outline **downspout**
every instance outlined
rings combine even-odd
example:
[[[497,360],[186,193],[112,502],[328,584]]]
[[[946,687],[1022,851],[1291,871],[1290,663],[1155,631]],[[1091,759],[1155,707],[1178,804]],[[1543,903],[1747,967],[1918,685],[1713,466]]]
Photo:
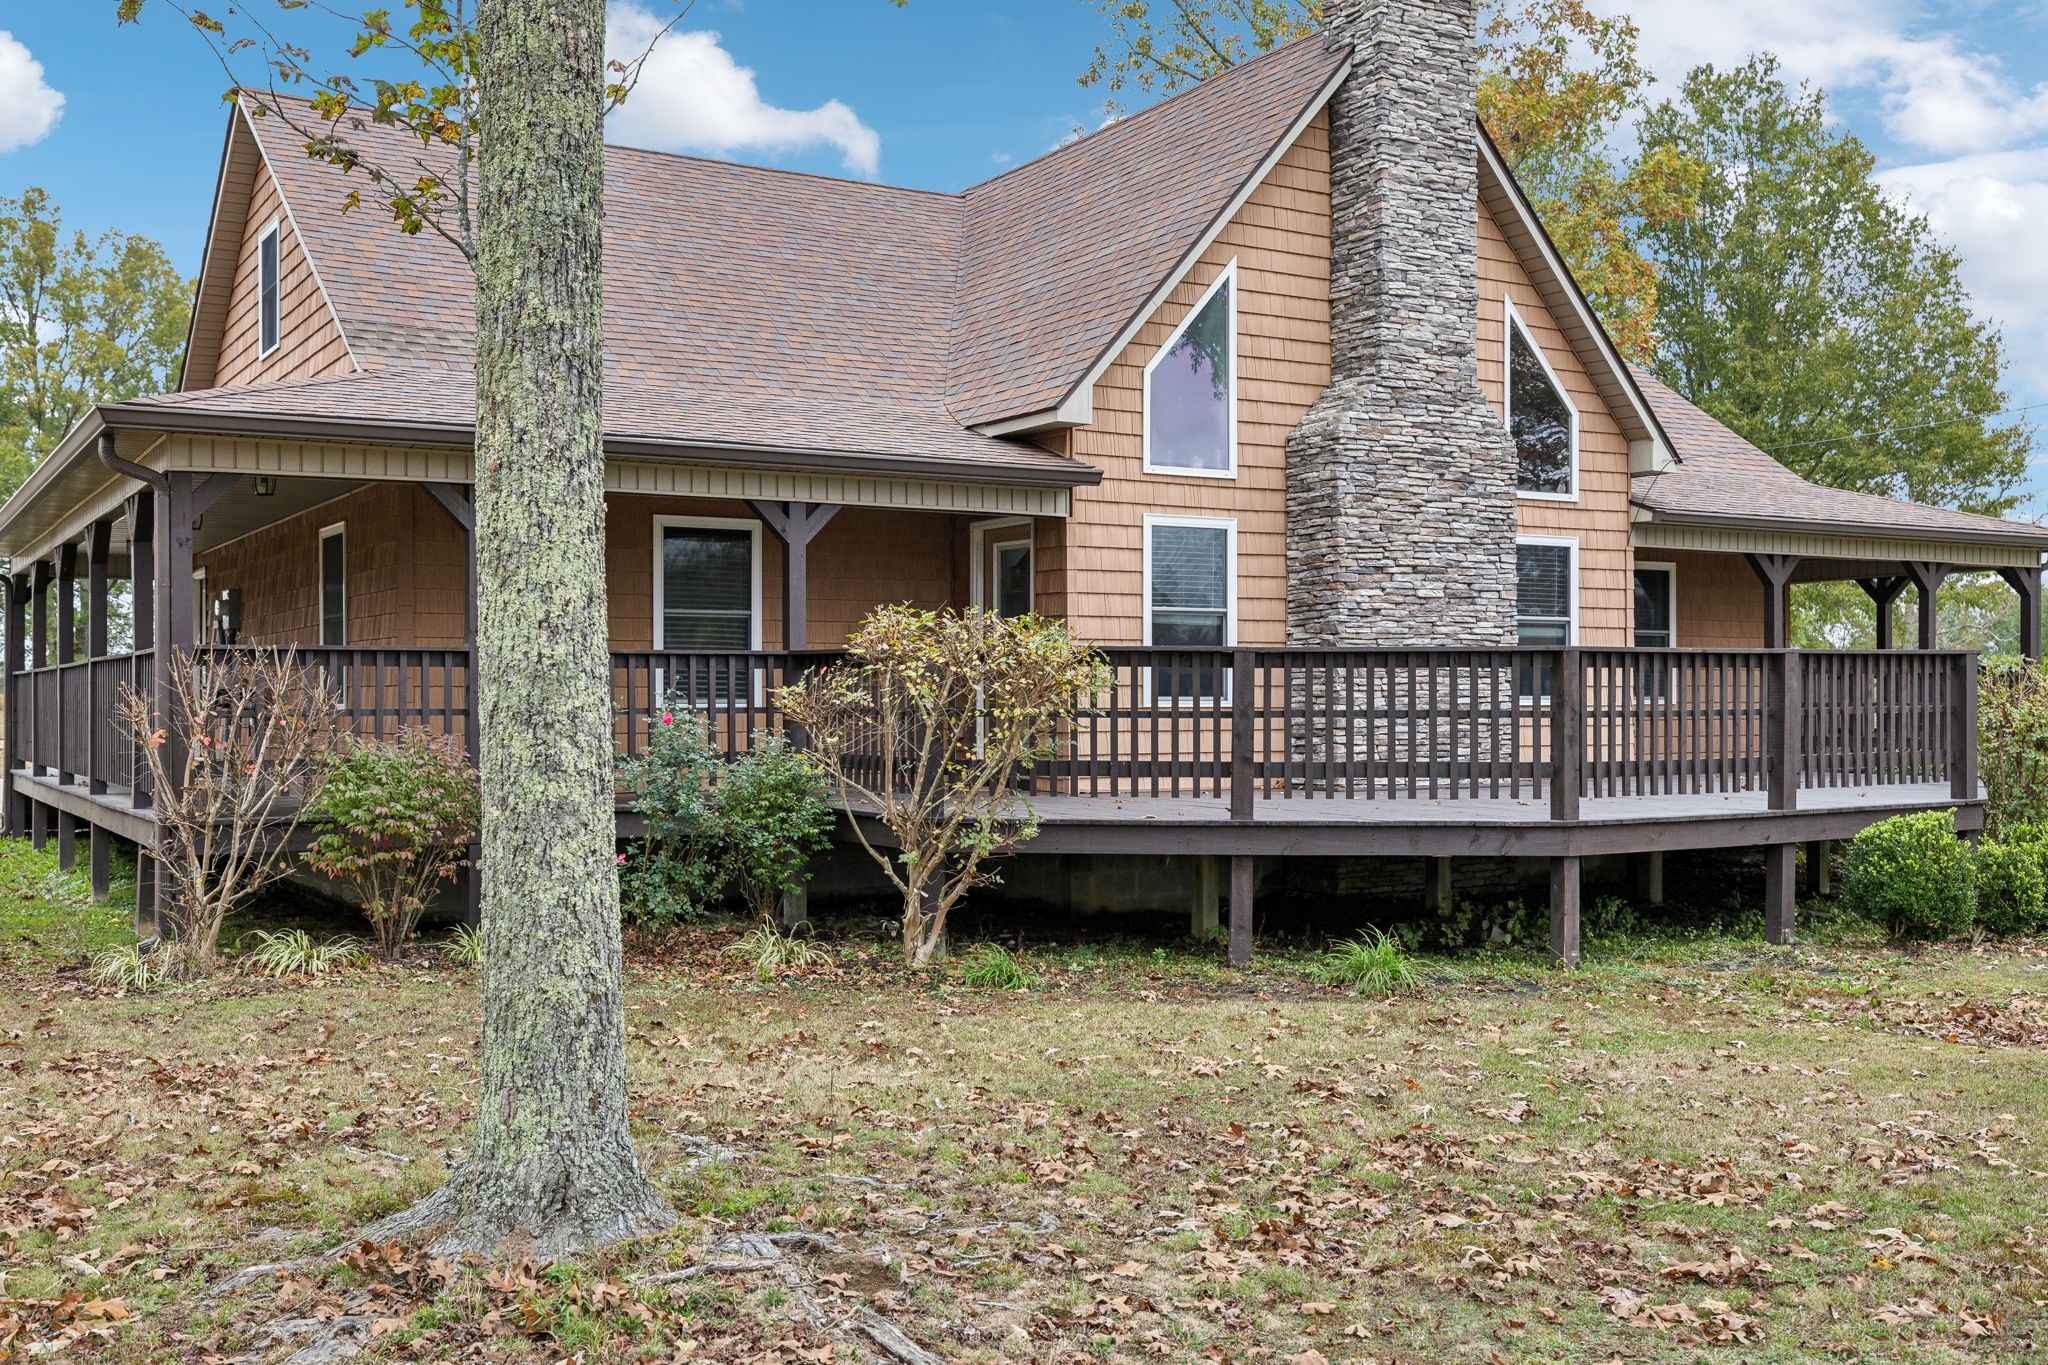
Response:
[[[132,478],[161,493],[167,492],[169,487],[167,475],[163,473],[121,458],[116,452],[116,440],[113,432],[102,430],[97,439],[97,454],[101,462],[114,473]]]

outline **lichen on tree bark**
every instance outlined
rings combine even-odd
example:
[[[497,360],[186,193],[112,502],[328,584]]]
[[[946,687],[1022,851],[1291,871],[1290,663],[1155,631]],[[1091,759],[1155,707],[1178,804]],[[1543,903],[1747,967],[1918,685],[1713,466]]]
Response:
[[[603,0],[482,0],[476,12],[480,44],[476,248],[476,512],[483,907],[481,1105],[470,1149],[449,1182],[421,1203],[367,1230],[368,1237],[426,1239],[439,1251],[511,1252],[541,1259],[665,1228],[674,1220],[638,1163],[629,1132],[622,1005],[605,573],[602,431]]]

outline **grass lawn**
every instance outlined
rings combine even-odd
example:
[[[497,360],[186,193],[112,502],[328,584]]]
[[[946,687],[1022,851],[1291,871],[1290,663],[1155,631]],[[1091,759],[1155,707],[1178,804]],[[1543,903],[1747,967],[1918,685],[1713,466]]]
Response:
[[[841,1362],[886,1357],[853,1327],[869,1309],[941,1360],[958,1361],[2018,1361],[2048,1358],[2048,959],[2040,943],[1902,953],[1840,929],[1792,951],[1733,936],[1593,942],[1586,970],[1565,976],[1517,954],[1421,959],[1422,990],[1385,1002],[1314,985],[1302,956],[1273,956],[1241,976],[1204,952],[1107,945],[1023,953],[1032,988],[1008,994],[967,988],[955,969],[911,980],[873,937],[832,940],[833,963],[764,985],[719,949],[739,928],[710,925],[633,954],[628,977],[630,1052],[641,1153],[682,1218],[674,1232],[576,1266],[460,1268],[381,1248],[270,1273],[218,1297],[207,1290],[237,1268],[302,1259],[432,1188],[458,1155],[474,1102],[475,974],[450,967],[365,968],[316,981],[235,976],[139,996],[97,991],[77,962],[121,936],[126,910],[94,907],[42,856],[8,843],[0,852],[0,1350],[109,1363],[283,1359],[347,1318],[364,1360]],[[640,1281],[719,1259],[721,1235],[797,1229],[833,1240],[767,1267]]]

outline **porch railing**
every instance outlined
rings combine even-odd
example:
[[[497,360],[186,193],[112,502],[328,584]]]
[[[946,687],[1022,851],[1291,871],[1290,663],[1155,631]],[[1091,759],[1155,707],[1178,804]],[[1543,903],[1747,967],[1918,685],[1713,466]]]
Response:
[[[1232,818],[1247,822],[1275,803],[1325,800],[1542,802],[1550,819],[1578,819],[1582,799],[1763,792],[1771,809],[1793,808],[1800,788],[1945,782],[1956,799],[1976,797],[1975,656],[1967,653],[1504,648],[1468,650],[1165,649],[1105,648],[1111,682],[1061,734],[1058,754],[1028,775],[1025,789],[1044,796],[1177,798],[1227,801]],[[789,732],[778,690],[839,656],[836,652],[613,652],[614,749],[636,755],[663,708],[686,708],[729,756],[746,751],[757,735]],[[147,805],[147,781],[135,747],[113,718],[119,688],[150,689],[154,657],[146,652],[16,672],[8,696],[8,760],[18,770],[51,771]],[[388,736],[407,725],[473,737],[471,655],[464,649],[302,648],[296,657],[328,690],[345,724],[358,733]]]

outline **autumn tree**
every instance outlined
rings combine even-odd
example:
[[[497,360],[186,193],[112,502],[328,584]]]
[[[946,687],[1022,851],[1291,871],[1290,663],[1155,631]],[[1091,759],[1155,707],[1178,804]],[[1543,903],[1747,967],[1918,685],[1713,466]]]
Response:
[[[92,405],[164,389],[175,371],[186,333],[191,289],[156,241],[112,231],[93,239],[64,227],[60,211],[44,190],[31,187],[15,198],[0,196],[0,498],[12,492]]]
[[[1479,116],[1616,343],[1630,357],[1647,358],[1657,337],[1657,268],[1637,242],[1642,225],[1684,222],[1699,169],[1682,153],[1654,146],[1625,161],[1613,153],[1618,133],[1644,109],[1651,76],[1637,57],[1637,28],[1626,18],[1601,18],[1577,0],[1488,0],[1480,26]],[[1165,95],[1315,30],[1321,19],[1322,0],[1091,0],[1104,14],[1110,33],[1079,80],[1110,93],[1112,113],[1124,92]]]
[[[1643,120],[1644,141],[1677,149],[1704,167],[1696,214],[1684,222],[1647,226],[1643,237],[1662,267],[1657,374],[1701,407],[1804,477],[1823,484],[1993,514],[2015,506],[2032,441],[2030,429],[1998,420],[2009,404],[2003,377],[2007,359],[2000,331],[1974,314],[1955,253],[1935,238],[1925,219],[1892,200],[1873,178],[1874,158],[1862,142],[1830,121],[1821,92],[1787,85],[1774,58],[1762,55],[1728,71],[1703,65]]]

